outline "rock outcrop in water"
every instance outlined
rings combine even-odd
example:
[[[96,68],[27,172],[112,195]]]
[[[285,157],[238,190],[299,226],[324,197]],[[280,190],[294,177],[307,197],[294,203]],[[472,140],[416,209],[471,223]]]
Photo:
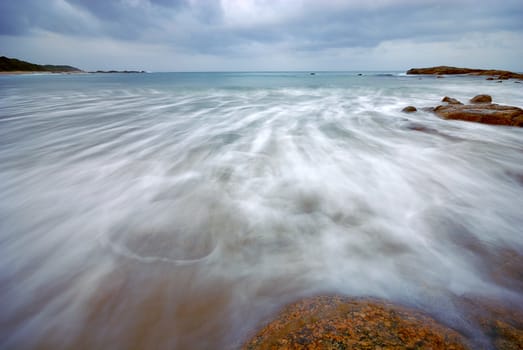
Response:
[[[491,103],[492,101],[492,97],[489,95],[483,94],[481,95],[477,95],[472,98],[471,98],[469,102],[475,104],[487,103]]]
[[[464,104],[457,100],[457,99],[446,96],[442,99],[442,102],[447,102],[449,104],[454,104],[461,105]]]
[[[412,113],[417,111],[416,107],[412,106],[407,106],[401,110],[403,111],[401,112],[408,113]]]
[[[286,307],[277,318],[266,326],[242,348],[246,350],[263,349],[396,349],[467,349],[464,339],[455,331],[439,324],[431,318],[417,311],[386,302],[373,299],[356,299],[334,296],[321,296],[302,300]]]
[[[491,96],[487,95],[477,95],[470,100],[471,104],[465,105],[453,98],[446,97],[442,100],[449,104],[437,106],[433,109],[434,113],[443,118],[476,122],[487,124],[499,125],[516,126],[523,127],[523,110],[517,107],[493,104]]]
[[[523,74],[502,70],[491,70],[477,69],[465,68],[446,66],[435,66],[437,67],[419,68],[412,68],[407,71],[407,74],[414,74],[421,75],[419,74],[432,75],[446,75],[465,74],[472,75],[487,76],[492,77],[497,76],[497,79],[503,80],[510,79],[523,79]]]

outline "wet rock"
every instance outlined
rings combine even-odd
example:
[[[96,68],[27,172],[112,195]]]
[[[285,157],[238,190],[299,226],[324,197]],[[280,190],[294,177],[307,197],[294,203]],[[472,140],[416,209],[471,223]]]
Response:
[[[456,99],[446,96],[442,99],[442,102],[447,102],[449,104],[456,104],[460,105],[464,104],[462,103]]]
[[[518,350],[523,349],[523,310],[514,306],[513,302],[509,302],[497,300],[493,300],[482,297],[471,295],[466,295],[456,298],[454,302],[457,307],[462,310],[464,314],[482,330],[489,339],[493,348],[503,350]]]
[[[333,296],[321,296],[302,300],[286,307],[275,320],[266,325],[262,330],[242,347],[247,350],[262,349],[303,349],[414,349],[467,349],[464,339],[454,330],[447,328],[421,312],[373,299],[358,299]]]
[[[417,111],[416,107],[412,106],[407,106],[401,110],[403,111],[401,112],[408,113],[412,113]]]
[[[477,95],[470,100],[471,103],[490,103],[492,102],[492,98],[490,95],[482,94],[481,95]]]
[[[469,121],[496,125],[523,126],[523,110],[517,107],[492,104],[475,104],[473,105],[454,105],[438,106],[433,110],[437,115],[445,119],[451,119]]]

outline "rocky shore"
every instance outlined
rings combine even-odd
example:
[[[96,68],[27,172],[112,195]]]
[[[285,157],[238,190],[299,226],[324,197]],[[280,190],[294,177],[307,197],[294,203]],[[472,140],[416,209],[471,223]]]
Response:
[[[419,68],[412,68],[407,71],[407,74],[412,75],[435,75],[439,76],[444,75],[454,75],[458,74],[463,75],[470,75],[487,76],[492,80],[495,78],[499,80],[516,79],[523,79],[523,74],[502,70],[489,70],[481,69],[465,68],[446,66],[435,66],[437,67]]]
[[[464,104],[456,99],[451,97],[445,96],[442,100],[445,104],[434,107],[424,108],[426,110],[431,111],[443,119],[450,119],[467,121],[495,125],[499,125],[523,127],[523,109],[515,106],[509,106],[496,104],[492,103],[492,97],[489,95],[478,95],[469,100],[469,104]],[[417,111],[417,108],[413,106],[407,106],[402,111],[406,113],[412,113]]]

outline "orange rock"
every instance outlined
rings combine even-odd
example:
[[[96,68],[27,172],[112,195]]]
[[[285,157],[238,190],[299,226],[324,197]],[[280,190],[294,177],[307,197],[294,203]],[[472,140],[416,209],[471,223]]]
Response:
[[[242,347],[246,350],[263,349],[401,349],[409,348],[448,349],[466,349],[465,343],[461,335],[455,331],[439,324],[434,320],[418,311],[373,299],[358,299],[335,296],[321,296],[301,300],[286,307],[275,320],[271,322]]]

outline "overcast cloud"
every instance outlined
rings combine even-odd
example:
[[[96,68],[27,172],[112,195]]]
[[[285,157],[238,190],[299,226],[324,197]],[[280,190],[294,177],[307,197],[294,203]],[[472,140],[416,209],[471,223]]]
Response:
[[[220,0],[0,0],[0,54],[39,63],[70,64],[86,70],[101,69],[143,69],[153,71],[271,70],[403,70],[413,66],[450,65],[489,68],[499,68],[523,71],[523,2],[519,0],[437,0]]]

